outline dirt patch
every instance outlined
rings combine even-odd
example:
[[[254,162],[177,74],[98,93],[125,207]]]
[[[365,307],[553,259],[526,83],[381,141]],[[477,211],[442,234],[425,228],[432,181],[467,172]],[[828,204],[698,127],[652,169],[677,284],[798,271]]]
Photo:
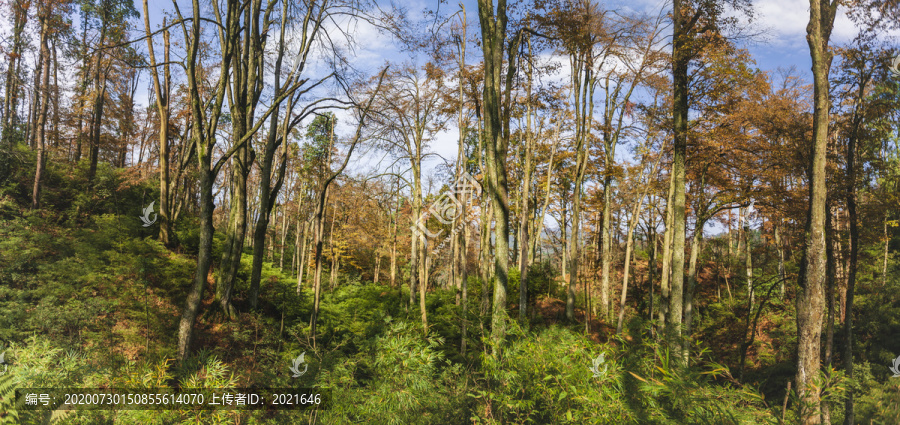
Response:
[[[564,325],[569,323],[566,319],[566,304],[563,300],[547,297],[542,297],[536,302],[535,309],[535,314],[540,315],[546,324],[557,324]],[[590,314],[589,327],[590,331],[589,336],[592,340],[598,343],[605,343],[609,342],[610,337],[615,334],[615,327],[603,321],[596,315]],[[585,309],[575,308],[574,313],[576,322],[583,326],[585,321]]]

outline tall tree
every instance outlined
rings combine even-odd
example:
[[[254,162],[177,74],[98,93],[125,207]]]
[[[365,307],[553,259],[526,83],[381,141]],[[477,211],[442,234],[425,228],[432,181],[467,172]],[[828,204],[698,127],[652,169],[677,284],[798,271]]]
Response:
[[[811,386],[820,369],[821,336],[824,306],[824,289],[826,274],[825,218],[826,210],[826,168],[828,141],[830,98],[829,74],[832,58],[828,46],[838,5],[838,0],[810,0],[810,12],[806,38],[809,46],[812,63],[814,89],[813,136],[811,148],[809,175],[809,199],[800,284],[801,290],[796,300],[797,306],[798,345],[796,387],[799,398],[798,411],[801,423],[805,425],[820,423],[820,397],[818,389]]]
[[[132,1],[122,0],[90,0],[83,3],[82,12],[88,15],[87,24],[95,28],[97,33],[96,37],[97,41],[91,52],[91,82],[92,86],[91,99],[91,113],[89,123],[89,159],[88,180],[92,181],[96,174],[97,167],[100,157],[100,152],[103,129],[103,121],[107,99],[108,84],[111,71],[115,65],[113,58],[108,56],[112,48],[121,45],[128,33],[129,20],[138,16]]]
[[[217,134],[229,83],[228,78],[231,74],[232,61],[240,51],[235,45],[239,33],[244,30],[240,18],[243,8],[238,0],[228,0],[224,5],[224,13],[216,13],[214,21],[221,32],[222,49],[217,80],[211,85],[205,80],[206,71],[201,61],[200,46],[205,42],[201,37],[203,23],[209,20],[203,16],[200,0],[191,0],[192,19],[186,20],[176,6],[175,11],[186,41],[187,53],[184,66],[187,74],[187,89],[189,94],[191,146],[195,149],[200,183],[199,187],[200,209],[200,236],[196,271],[181,316],[178,333],[178,356],[182,361],[188,357],[194,334],[194,323],[197,316],[210,269],[213,233],[213,185],[221,169],[231,156],[247,144],[278,106],[297,90],[300,84],[295,72],[288,76],[284,85],[285,89],[273,97],[270,104],[246,130],[240,139],[234,139],[232,144],[215,162],[213,156],[216,150]],[[218,6],[214,10],[221,12]]]
[[[217,128],[226,94],[225,87],[226,81],[221,77],[216,83],[209,99],[201,98],[201,89],[204,85],[199,54],[201,39],[201,9],[199,0],[191,0],[193,17],[189,34],[186,22],[179,9],[176,9],[187,46],[186,70],[191,116],[191,127],[192,145],[196,150],[200,181],[199,195],[200,199],[200,237],[197,264],[193,280],[182,312],[178,330],[178,358],[183,361],[189,356],[194,334],[194,323],[197,316],[210,269],[213,233],[213,185],[222,163],[213,164],[213,153],[215,146]],[[225,76],[229,74],[232,51],[230,42],[223,51],[220,66],[220,75]],[[228,18],[225,22],[227,31],[234,31],[237,26],[233,15],[236,11],[228,7]],[[205,106],[209,102],[214,107],[208,110]]]
[[[629,124],[624,118],[630,114],[633,94],[638,87],[647,83],[648,76],[659,72],[663,56],[658,49],[659,39],[662,29],[663,17],[636,16],[620,18],[621,22],[610,30],[605,38],[607,45],[604,49],[598,65],[598,81],[605,94],[600,121],[601,139],[603,147],[603,180],[602,227],[599,231],[601,250],[601,312],[610,319],[609,294],[610,269],[613,255],[611,241],[613,236],[611,211],[612,207],[613,186],[616,173],[615,154],[619,142]],[[622,69],[612,63],[623,65]]]
[[[455,36],[459,69],[457,78],[458,90],[458,114],[457,125],[459,133],[456,174],[456,181],[460,181],[464,173],[468,173],[469,160],[466,150],[466,144],[468,133],[468,122],[465,110],[465,82],[467,30],[467,20],[465,6],[460,2],[460,20],[458,32]],[[458,301],[462,308],[462,313],[460,319],[460,354],[465,356],[467,347],[468,281],[468,251],[470,231],[468,220],[468,204],[469,198],[461,200],[461,208],[457,217],[455,229],[461,226],[465,229],[457,234],[457,258],[452,258],[456,265],[456,274],[458,293]],[[393,270],[393,257],[392,259],[392,272]]]
[[[37,152],[35,176],[32,193],[32,200],[31,209],[38,209],[40,205],[41,182],[46,162],[46,127],[49,107],[50,85],[50,66],[51,58],[49,44],[51,25],[51,20],[54,16],[54,3],[46,0],[38,4],[37,16],[40,27],[39,39],[40,53],[39,69],[35,74],[40,76],[40,98],[35,97],[34,101],[38,102],[36,126],[36,148]]]
[[[315,230],[315,268],[313,309],[310,320],[310,334],[315,345],[318,315],[320,303],[323,242],[323,233],[325,218],[326,199],[329,186],[344,170],[348,164],[354,150],[361,140],[366,121],[372,108],[373,103],[380,92],[388,68],[384,68],[381,72],[373,92],[365,105],[358,104],[357,110],[359,114],[357,127],[354,135],[350,141],[347,153],[341,165],[323,181],[317,196],[314,226]]]
[[[277,109],[271,116],[266,140],[263,148],[262,159],[259,163],[259,189],[260,212],[257,216],[253,237],[253,256],[250,286],[250,306],[257,309],[266,233],[272,209],[276,201],[283,182],[289,154],[288,139],[293,128],[311,114],[333,103],[331,97],[323,97],[308,103],[300,110],[295,112],[294,108],[301,104],[301,96],[332,78],[335,73],[328,73],[323,77],[298,89],[288,99],[282,116]],[[320,34],[324,15],[327,10],[326,3],[310,2],[306,8],[299,10],[303,20],[298,25],[303,35],[295,52],[292,46],[288,45],[285,35],[290,20],[295,18],[291,12],[290,3],[285,3],[282,7],[282,14],[275,65],[275,82],[274,89],[276,93],[281,91],[282,68],[286,55],[290,51],[293,57],[289,73],[303,73],[311,51]],[[280,163],[275,171],[274,184],[272,184],[274,160],[279,146],[283,147]]]
[[[841,114],[836,123],[842,139],[846,141],[844,178],[848,226],[848,252],[846,276],[846,298],[844,312],[845,318],[843,332],[844,345],[843,360],[846,374],[850,379],[854,376],[853,347],[854,303],[859,265],[860,237],[860,202],[859,187],[865,187],[860,180],[865,164],[875,162],[873,157],[880,149],[876,146],[891,138],[889,133],[898,110],[900,99],[889,95],[891,84],[889,73],[885,72],[884,61],[892,56],[890,51],[877,48],[872,39],[873,33],[862,33],[849,48],[840,49],[841,59],[837,78],[839,102],[835,109]],[[854,393],[853,388],[848,388],[845,404],[845,424],[849,425],[855,423]],[[887,274],[883,268],[882,273]]]
[[[684,284],[686,212],[685,177],[686,173],[690,78],[689,67],[692,60],[707,46],[721,42],[728,27],[736,24],[735,16],[723,17],[727,5],[751,17],[748,0],[731,0],[724,2],[681,0],[673,0],[672,68],[673,86],[672,124],[673,128],[673,156],[671,174],[674,186],[671,198],[672,211],[671,220],[666,223],[667,231],[671,227],[672,239],[668,308],[665,329],[669,337],[669,344],[681,362],[683,301]]]
[[[644,200],[652,186],[650,179],[656,172],[662,156],[658,154],[651,164],[646,164],[650,159],[650,150],[642,147],[638,149],[643,152],[636,188],[638,193],[627,226],[626,245],[623,274],[620,302],[616,331],[617,335],[622,335],[623,329],[626,301],[631,259],[634,243],[634,232],[640,218],[640,213]]]
[[[522,32],[518,32],[507,47],[507,29],[508,21],[506,0],[498,0],[495,8],[493,0],[478,0],[478,8],[484,71],[483,91],[484,131],[483,135],[485,158],[485,182],[487,195],[491,200],[495,223],[494,240],[495,245],[494,264],[495,278],[493,290],[493,308],[491,316],[491,338],[497,351],[493,354],[499,358],[500,352],[500,344],[505,340],[507,315],[506,306],[509,265],[509,194],[506,164],[509,144],[509,101],[512,79],[516,72],[516,57]],[[508,52],[505,99],[503,78],[504,52]]]
[[[391,72],[387,77],[391,83],[389,87],[379,93],[375,106],[377,113],[371,118],[379,127],[376,137],[381,148],[399,159],[408,161],[410,179],[405,179],[410,189],[411,215],[411,244],[410,291],[418,291],[422,325],[427,330],[427,313],[425,307],[425,292],[428,284],[426,263],[428,259],[427,239],[439,237],[444,232],[432,233],[425,227],[431,212],[435,212],[437,220],[444,221],[453,217],[441,217],[444,212],[431,209],[423,214],[423,161],[433,154],[429,150],[429,146],[439,132],[443,130],[449,117],[446,113],[444,71],[433,63],[429,62],[421,69],[411,66]],[[436,244],[439,240],[431,240]]]
[[[518,250],[516,254],[518,262],[517,266],[520,273],[519,286],[519,312],[518,319],[520,323],[525,324],[527,319],[528,279],[530,261],[529,254],[530,239],[529,225],[532,217],[531,192],[534,164],[535,139],[534,134],[534,99],[533,95],[534,75],[534,55],[530,36],[526,36],[525,42],[527,47],[527,66],[525,70],[526,78],[526,109],[524,142],[522,147],[524,159],[522,170],[523,175],[519,199],[519,226],[517,238]]]
[[[597,83],[595,75],[596,45],[600,42],[604,32],[605,11],[601,11],[598,4],[591,1],[579,1],[566,14],[566,20],[569,36],[565,43],[567,52],[570,57],[573,103],[575,110],[575,133],[574,146],[575,158],[573,182],[571,231],[568,237],[568,268],[569,278],[566,302],[566,318],[572,322],[575,318],[574,313],[575,293],[579,275],[580,241],[583,189],[589,156],[590,142],[593,138],[591,132],[593,124],[594,94]]]
[[[264,54],[268,44],[268,37],[261,36],[275,30],[271,14],[275,12],[277,3],[254,0],[245,4],[235,3],[233,7],[240,7],[234,17],[242,26],[233,33],[226,32],[223,27],[218,28],[219,45],[224,51],[227,44],[231,44],[233,49],[232,66],[226,86],[227,101],[229,106],[231,129],[231,143],[235,151],[231,158],[230,193],[230,204],[221,264],[216,277],[216,299],[223,312],[230,317],[237,315],[231,300],[236,276],[240,265],[248,222],[248,180],[256,155],[250,143],[240,143],[258,120],[256,112],[265,84]],[[281,72],[280,65],[284,50],[283,37],[279,37],[275,73]],[[212,8],[217,21],[224,24],[222,12],[218,2],[212,2]],[[281,104],[273,104],[275,108],[272,116],[277,116]],[[276,81],[276,96],[280,90],[280,75]],[[269,128],[269,134],[278,134],[278,128]],[[271,209],[271,205],[260,205],[261,209]],[[231,2],[226,2],[226,7],[231,7]],[[266,116],[260,123],[271,116]],[[288,6],[282,5],[284,11]]]
[[[689,8],[685,0],[673,0],[673,47],[672,52],[673,86],[673,159],[671,172],[673,184],[672,199],[672,221],[665,224],[672,229],[671,265],[669,303],[665,329],[669,334],[670,347],[680,358],[681,350],[681,331],[683,300],[685,231],[686,214],[685,201],[685,180],[687,145],[688,115],[689,105],[688,96],[689,84],[690,40],[691,34]]]
[[[30,7],[32,2],[25,0],[15,0],[10,2],[10,6],[13,18],[13,23],[11,49],[7,54],[4,97],[2,113],[2,127],[0,127],[0,137],[4,142],[11,143],[15,138],[13,137],[15,128],[18,124],[18,116],[19,98],[22,86],[20,78],[22,63],[22,58],[26,44],[25,29],[28,20]]]
[[[171,197],[170,158],[169,131],[171,87],[170,52],[170,40],[168,28],[163,30],[163,64],[157,64],[150,24],[148,1],[143,0],[144,26],[148,51],[150,69],[153,85],[155,103],[159,120],[158,138],[160,197],[160,209],[158,214],[160,226],[159,239],[165,246],[172,247],[175,243],[172,225]],[[162,67],[163,78],[161,82],[159,66]],[[166,26],[165,19],[162,26]]]

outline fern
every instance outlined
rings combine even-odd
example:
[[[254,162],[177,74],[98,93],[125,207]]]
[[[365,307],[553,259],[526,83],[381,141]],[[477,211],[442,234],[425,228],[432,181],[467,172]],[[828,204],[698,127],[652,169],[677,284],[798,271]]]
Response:
[[[0,424],[17,424],[19,418],[15,409],[15,382],[10,374],[5,374],[0,377]]]

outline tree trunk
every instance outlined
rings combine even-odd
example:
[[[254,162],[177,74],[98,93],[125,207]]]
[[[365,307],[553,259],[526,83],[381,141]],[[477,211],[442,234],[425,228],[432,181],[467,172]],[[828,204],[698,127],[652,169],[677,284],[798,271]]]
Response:
[[[688,15],[682,9],[684,0],[673,0],[674,25],[673,30],[673,113],[674,140],[672,171],[674,182],[672,226],[672,259],[671,284],[668,315],[666,329],[669,334],[670,349],[679,357],[682,352],[681,348],[683,299],[686,209],[685,190],[686,157],[689,101],[688,97],[689,85],[689,76],[688,69],[690,58],[690,45],[686,19]],[[682,363],[679,358],[676,362]]]
[[[188,358],[193,337],[193,327],[202,299],[203,289],[207,282],[210,267],[213,236],[213,227],[214,197],[212,192],[218,171],[223,162],[219,162],[213,167],[212,157],[215,145],[215,133],[225,96],[225,90],[220,86],[216,91],[211,105],[206,104],[200,97],[201,78],[197,72],[200,43],[201,23],[196,18],[191,25],[191,35],[188,41],[188,57],[186,61],[187,86],[189,94],[192,145],[196,152],[200,177],[199,197],[200,239],[198,246],[197,266],[192,284],[180,319],[178,334],[178,358],[183,362]],[[230,47],[223,51],[225,59],[220,66],[220,74],[227,74],[230,67]],[[192,16],[200,16],[200,0],[192,0]],[[206,117],[207,121],[202,121],[203,111],[207,106],[211,112]]]
[[[194,278],[180,319],[178,337],[178,353],[180,361],[185,361],[190,353],[190,349],[193,338],[193,326],[199,309],[204,287],[207,283],[207,277],[210,269],[213,233],[213,213],[214,209],[212,191],[214,180],[212,172],[208,171],[211,164],[211,158],[201,152],[197,152],[200,159],[200,238],[197,265]],[[199,151],[201,144],[197,143]],[[197,139],[201,136],[193,136]]]
[[[491,206],[490,201],[484,198],[482,207],[480,249],[480,256],[479,261],[482,283],[481,287],[482,291],[481,297],[480,312],[482,316],[487,314],[490,308],[491,283],[490,278],[491,253],[490,249],[491,231]]]
[[[315,246],[314,242],[315,228],[310,229],[313,233],[313,238],[308,238],[304,247],[304,262],[302,266],[305,271],[304,276],[312,276],[310,261],[307,259],[307,255],[312,252]],[[311,226],[315,224],[312,222],[307,223]],[[314,215],[313,218],[314,221]]]
[[[248,233],[250,222],[254,223],[253,234],[249,237],[255,265],[251,270],[249,301],[250,309],[258,307],[259,283],[258,275],[265,250],[267,231],[270,218],[284,174],[284,166],[280,167],[275,187],[270,188],[272,164],[275,152],[289,130],[277,124],[283,100],[288,99],[287,111],[291,110],[292,90],[282,90],[280,78],[285,47],[283,31],[278,37],[274,67],[274,93],[278,101],[273,101],[263,117],[257,117],[256,111],[265,77],[262,52],[266,51],[265,37],[259,35],[268,33],[274,21],[270,16],[271,5],[264,7],[262,2],[252,2],[243,6],[228,4],[227,14],[244,15],[234,18],[241,21],[240,27],[234,27],[230,33],[219,31],[219,42],[222,47],[229,45],[233,47],[231,72],[224,76],[232,122],[232,182],[234,193],[231,203],[221,270],[217,282],[217,297],[224,311],[230,316],[234,314],[231,300],[234,284],[241,262],[245,239]],[[248,201],[256,201],[248,198],[248,177],[257,158],[249,140],[266,120],[270,121],[264,148],[260,171],[259,204],[248,206]],[[216,16],[221,18],[218,3],[213,1],[212,6]],[[287,11],[281,17],[282,32],[287,20]]]
[[[35,210],[40,208],[40,203],[41,183],[46,162],[45,154],[46,136],[46,126],[49,104],[49,97],[50,91],[49,86],[50,64],[51,57],[48,42],[49,35],[50,5],[42,5],[44,10],[40,12],[39,18],[40,22],[40,37],[41,69],[39,74],[42,80],[40,89],[41,96],[36,125],[37,140],[36,141],[37,148],[36,169],[32,194],[32,203],[31,208]]]
[[[298,206],[296,229],[294,237],[295,237],[294,246],[292,254],[291,270],[291,274],[299,274],[298,264],[299,264],[300,239],[301,233],[301,223],[299,207]]]
[[[299,243],[297,244],[298,256],[297,275],[298,273],[297,284],[297,294],[301,294],[301,288],[307,261],[306,256],[308,251],[307,242],[307,236],[310,225],[310,221],[306,221],[303,225],[302,237],[298,238]]]
[[[336,206],[333,205],[332,219],[329,232],[329,244],[331,264],[330,267],[330,286],[332,292],[336,288],[338,265],[339,260],[338,257],[338,253],[335,248],[334,241],[334,228],[337,215],[337,211]]]
[[[550,203],[552,191],[552,175],[554,159],[559,141],[562,123],[560,118],[558,118],[555,130],[555,135],[548,162],[547,172],[545,178],[545,184],[544,199],[540,209],[540,214],[534,219],[534,229],[530,251],[529,258],[534,258],[537,247],[541,240],[544,227],[544,222]]]
[[[458,217],[458,221],[462,228],[457,246],[459,266],[457,276],[459,280],[460,302],[462,308],[460,320],[461,335],[460,346],[460,354],[465,357],[467,348],[467,325],[468,303],[467,291],[468,265],[468,242],[470,238],[470,228],[468,222],[468,211],[467,207],[473,197],[463,195],[465,199],[461,200],[462,208]],[[468,173],[465,166],[468,160],[465,154],[465,147],[468,128],[464,117],[465,103],[464,80],[467,19],[464,5],[460,2],[461,12],[460,16],[462,20],[461,28],[462,32],[458,40],[459,70],[458,80],[459,84],[458,98],[459,106],[459,112],[457,125],[459,130],[459,140],[457,160],[457,178],[459,179],[463,173]]]
[[[315,250],[314,295],[313,310],[310,321],[310,335],[315,339],[321,291],[321,276],[323,265],[322,257],[323,247],[323,236],[325,216],[325,205],[327,201],[328,185],[326,181],[319,193],[314,225],[315,229],[314,244]]]
[[[89,148],[89,164],[88,181],[92,183],[95,176],[99,158],[99,148],[102,130],[102,119],[105,100],[106,84],[107,78],[101,76],[103,49],[96,50],[96,57],[93,71],[94,89],[95,90],[90,127],[91,130]],[[107,23],[104,19],[101,25],[99,41],[98,45],[103,46],[106,41]]]
[[[52,145],[55,150],[59,148],[60,136],[60,111],[59,107],[60,101],[60,87],[58,78],[59,72],[59,63],[57,54],[58,50],[57,46],[57,42],[54,38],[51,51],[52,53],[54,89],[53,111],[52,138]],[[132,95],[132,106],[133,108],[133,100],[134,96]]]
[[[459,268],[459,254],[458,250],[459,238],[457,232],[460,220],[458,216],[453,218],[451,225],[452,225],[451,233],[449,237],[450,241],[450,253],[448,269],[449,275],[448,284],[452,286],[455,297],[455,305],[459,306],[461,295],[461,283],[458,278]]]
[[[3,119],[2,128],[0,128],[0,140],[11,143],[13,139],[13,132],[18,122],[18,112],[20,88],[20,82],[19,78],[22,60],[22,51],[25,43],[23,36],[28,17],[28,8],[31,3],[23,1],[13,1],[12,5],[13,13],[12,48],[10,53],[7,57],[8,61],[5,83],[4,100],[2,115]]]
[[[258,302],[264,249],[271,213],[277,201],[278,194],[283,184],[289,150],[286,146],[278,168],[275,182],[272,186],[271,178],[276,152],[281,144],[286,143],[290,129],[287,119],[279,126],[278,119],[278,109],[271,115],[269,133],[267,137],[259,172],[259,211],[256,221],[253,236],[253,252],[250,287],[250,307],[255,310],[258,306]],[[281,251],[281,268],[283,269],[284,238],[286,233],[287,213],[286,208],[283,208]],[[289,113],[292,109],[293,104],[292,99],[289,99],[285,110]],[[279,54],[276,64],[276,70],[281,68],[282,54]],[[277,92],[280,88],[280,82],[277,71],[275,84]],[[275,217],[277,230],[277,211]],[[273,251],[275,236],[273,234]]]
[[[411,235],[410,240],[411,245],[410,252],[409,279],[409,303],[408,307],[411,311],[416,303],[416,292],[418,288],[419,270],[419,258],[420,250],[419,245],[421,232],[413,226],[414,229]],[[416,207],[417,203],[413,199],[413,204],[411,220],[413,221],[414,226],[421,214],[421,207]]]
[[[569,259],[569,250],[568,223],[567,219],[568,215],[567,202],[566,198],[568,194],[567,190],[563,189],[560,198],[561,208],[560,215],[561,253],[561,259],[560,263],[561,275],[563,279],[563,284],[567,284],[572,278],[569,272],[569,268],[570,264]]]
[[[689,15],[683,9],[683,0],[674,0],[672,5],[674,18],[672,50],[672,69],[673,91],[672,122],[674,133],[672,164],[672,176],[675,186],[672,198],[672,259],[671,292],[669,296],[669,309],[666,324],[666,330],[669,336],[670,350],[680,357],[681,353],[681,315],[684,308],[683,302],[684,288],[684,244],[686,215],[685,210],[685,173],[687,157],[688,105],[688,92],[690,84],[688,69],[692,47],[690,43],[690,23],[686,21]],[[684,364],[679,358],[676,362]]]
[[[590,335],[591,312],[590,283],[590,279],[587,279],[587,266],[583,268],[582,275],[582,283],[584,302],[583,310],[584,314],[584,335]],[[580,246],[587,246],[584,242],[586,235],[586,229],[583,227],[586,226],[585,220],[582,220],[583,225],[581,233],[581,241]],[[579,262],[584,265],[589,264],[586,258],[586,254],[587,250],[581,250]]]
[[[887,274],[888,268],[889,248],[890,240],[891,238],[888,229],[887,211],[885,211],[885,215],[883,227],[884,247],[883,252],[882,275],[881,274],[882,282],[882,287],[885,287],[887,284]]]
[[[674,174],[671,174],[669,189],[667,197],[667,203],[663,244],[661,279],[660,283],[661,287],[661,297],[659,311],[659,321],[660,333],[665,335],[666,327],[666,320],[668,313],[670,290],[669,283],[671,255],[671,246],[673,221],[673,216],[674,212],[673,208],[674,190],[675,181]]]
[[[849,227],[849,255],[847,279],[846,300],[844,328],[844,358],[846,377],[852,380],[854,376],[853,351],[853,314],[855,289],[858,267],[859,241],[856,171],[857,165],[857,147],[859,124],[858,120],[855,124],[848,141],[847,156],[847,177],[848,183],[847,204]],[[853,387],[848,387],[845,404],[845,425],[852,425],[855,419]],[[883,274],[886,279],[889,237],[885,243],[885,252]],[[860,85],[858,97],[862,98],[864,91],[864,86]],[[887,224],[885,220],[884,229],[887,237]]]
[[[534,139],[532,131],[533,122],[533,110],[531,97],[533,68],[530,64],[527,69],[528,98],[526,118],[525,154],[524,173],[520,198],[519,247],[518,267],[520,272],[519,295],[519,322],[524,325],[527,317],[527,296],[529,265],[529,257],[528,253],[530,245],[529,240],[528,227],[532,214],[530,205],[534,148]],[[530,56],[532,53],[530,38],[527,42]]]
[[[744,228],[745,250],[745,270],[747,289],[749,300],[750,309],[752,310],[755,300],[755,292],[753,284],[752,252],[751,239],[752,240],[749,222],[749,209],[748,209],[745,216],[746,224]]]
[[[279,269],[283,271],[284,267],[284,252],[286,243],[288,216],[288,210],[287,205],[285,205],[282,212],[282,219],[281,238],[279,250]]]
[[[591,50],[574,52],[570,57],[570,63],[572,67],[572,80],[575,114],[575,167],[573,179],[573,199],[571,234],[567,245],[569,263],[568,267],[570,276],[568,286],[566,308],[566,316],[569,321],[574,321],[575,290],[579,276],[579,259],[582,198],[584,178],[587,166],[588,154],[587,154],[590,130],[593,120],[593,97],[595,84],[593,78],[593,54]],[[608,303],[604,302],[604,308],[608,307]],[[606,314],[605,319],[610,319]]]
[[[688,275],[688,287],[685,293],[684,312],[684,335],[690,339],[692,329],[693,307],[693,297],[697,282],[697,265],[698,257],[702,249],[702,235],[706,220],[705,218],[698,218],[692,241]],[[685,343],[683,347],[682,354],[685,364],[688,364],[690,353],[690,343]]]
[[[834,326],[835,312],[835,281],[837,277],[837,265],[835,253],[835,244],[836,246],[834,218],[835,209],[826,203],[826,266],[827,270],[826,279],[826,296],[827,304],[826,329],[826,337],[824,361],[824,372],[827,377],[830,377],[830,372],[833,361]],[[822,424],[831,424],[831,413],[829,403],[822,403]],[[821,391],[824,398],[829,391],[829,387],[825,386]]]
[[[73,160],[76,164],[80,162],[82,155],[84,132],[84,119],[85,95],[89,82],[89,70],[91,62],[88,60],[87,49],[87,27],[86,20],[83,16],[82,21],[82,50],[80,53],[83,62],[82,64],[81,77],[77,93],[78,99],[75,111],[77,118],[75,128],[75,136],[76,144],[73,156]]]
[[[649,253],[648,266],[648,278],[649,300],[649,306],[647,318],[648,320],[652,320],[654,307],[654,295],[655,291],[654,286],[654,279],[656,272],[656,261],[658,253],[658,244],[656,230],[654,224],[648,224],[647,240],[652,246],[648,249]],[[652,214],[652,211],[656,209],[652,204],[648,214]]]
[[[398,226],[396,218],[397,212],[393,210],[391,220],[393,225],[392,236],[391,248],[390,271],[390,277],[391,287],[394,287],[396,282],[396,269],[397,249],[396,251],[397,244],[397,240]]]
[[[160,226],[159,239],[164,246],[171,248],[175,244],[171,220],[169,160],[170,156],[168,139],[169,129],[169,100],[170,82],[169,31],[163,31],[164,47],[163,82],[160,81],[151,33],[147,0],[143,0],[144,20],[144,26],[147,39],[148,52],[150,63],[150,72],[152,77],[157,111],[159,116],[158,145],[159,155],[160,209],[158,214]],[[162,25],[166,25],[165,19]]]
[[[813,142],[811,152],[809,195],[809,207],[805,235],[805,251],[800,284],[801,290],[797,300],[798,346],[796,388],[799,397],[798,414],[802,425],[820,424],[820,400],[818,391],[810,386],[819,371],[824,300],[824,289],[826,269],[825,234],[826,171],[830,100],[828,76],[831,62],[831,55],[828,51],[828,43],[838,3],[832,3],[827,0],[810,0],[810,17],[807,29],[807,39],[810,49],[814,86]]]
[[[729,261],[733,255],[733,248],[734,242],[733,244],[732,219],[732,211],[730,210],[728,211],[727,232],[727,240],[728,244],[727,253]]]
[[[503,113],[501,75],[504,64],[503,54],[505,46],[507,25],[506,0],[499,0],[495,9],[492,0],[478,0],[478,9],[481,32],[481,44],[484,57],[484,73],[483,96],[485,140],[485,181],[487,185],[486,195],[491,200],[495,223],[494,271],[495,275],[493,301],[491,338],[494,344],[494,356],[499,359],[501,343],[505,340],[506,328],[506,291],[508,282],[509,240],[509,210],[506,162],[508,147],[508,131],[509,115]],[[508,61],[508,77],[515,73],[515,60]],[[514,48],[509,50],[511,56],[518,53],[518,48]],[[511,88],[508,80],[506,95],[509,95]]]
[[[601,246],[601,313],[607,322],[610,318],[610,305],[609,301],[610,281],[610,269],[612,260],[611,237],[612,233],[611,224],[611,176],[604,177],[603,192],[602,221],[602,227],[600,232]]]
[[[42,85],[41,77],[44,63],[44,56],[39,53],[33,74],[34,79],[33,83],[31,101],[29,105],[29,111],[27,123],[25,140],[27,140],[29,147],[33,150],[37,150],[37,122],[39,119],[41,103],[40,102],[42,95],[41,87]]]
[[[774,242],[775,242],[779,258],[778,269],[778,274],[780,281],[779,288],[780,298],[783,299],[785,294],[785,285],[786,277],[784,265],[784,260],[785,256],[783,243],[780,234],[780,217],[774,227]]]
[[[376,255],[375,268],[374,275],[373,284],[377,285],[379,281],[380,270],[382,257],[376,250]]]
[[[470,229],[467,223],[464,220],[464,235],[461,242],[462,260],[463,261],[461,271],[461,288],[462,296],[461,303],[462,307],[461,320],[461,335],[460,354],[465,357],[467,345],[467,329],[468,307],[468,297],[467,288],[468,282],[467,278],[468,254],[468,240],[470,240]]]
[[[642,193],[633,210],[631,219],[629,223],[626,242],[623,277],[620,301],[616,333],[621,336],[623,331],[624,315],[627,297],[627,291],[630,267],[632,251],[633,251],[634,240],[633,236],[639,217],[640,209],[643,203],[643,195]]]
[[[362,135],[362,128],[378,92],[380,91],[387,68],[385,68],[380,74],[377,85],[373,94],[360,114],[359,122],[354,136],[350,143],[347,154],[341,166],[322,183],[319,193],[315,218],[316,234],[316,252],[315,257],[316,271],[314,281],[314,295],[313,310],[310,321],[310,335],[313,340],[313,347],[315,348],[317,321],[319,311],[321,288],[322,250],[322,234],[324,227],[324,212],[329,185],[343,172],[349,162],[353,152],[359,141]]]
[[[428,329],[426,302],[426,298],[425,296],[428,284],[428,272],[430,265],[430,257],[428,253],[428,248],[426,239],[424,235],[420,235],[420,250],[419,273],[419,303],[421,319],[424,331],[427,333]]]
[[[278,214],[280,209],[277,203],[276,203],[271,213],[271,221],[273,225],[270,238],[268,234],[268,228],[265,234],[266,236],[263,240],[263,244],[264,248],[268,248],[267,260],[274,265],[275,259],[274,255],[275,251],[277,236],[277,222]],[[262,205],[258,211],[257,209],[258,214],[254,218],[258,221],[264,215]]]
[[[416,291],[420,291],[424,296],[423,284],[425,261],[425,247],[426,241],[424,233],[420,230],[419,223],[423,228],[427,221],[427,217],[423,217],[423,201],[421,173],[422,140],[417,138],[415,146],[411,147],[410,157],[413,179],[411,191],[412,200],[412,214],[411,218],[413,231],[411,238],[411,256],[409,289],[410,293],[410,310],[416,303]],[[423,327],[427,332],[427,316],[424,309],[424,300],[420,305],[420,315],[422,319]]]
[[[216,291],[216,299],[222,311],[230,318],[234,318],[237,313],[231,301],[235,280],[240,267],[248,221],[248,211],[247,180],[252,164],[250,156],[249,147],[245,145],[236,152],[232,159],[231,178],[232,195],[230,200],[229,217],[227,223],[223,253],[217,280]],[[235,117],[234,124],[233,142],[236,143],[245,133],[242,123],[244,119]],[[254,245],[254,250],[258,249]]]
[[[744,243],[746,238],[745,231],[744,227],[745,211],[744,207],[738,207],[738,220],[736,240],[736,254],[739,258],[744,249]]]
[[[332,262],[332,266],[330,271],[331,273],[331,290],[332,292],[336,289],[338,281],[337,277],[338,277],[341,262],[339,255],[334,255]]]

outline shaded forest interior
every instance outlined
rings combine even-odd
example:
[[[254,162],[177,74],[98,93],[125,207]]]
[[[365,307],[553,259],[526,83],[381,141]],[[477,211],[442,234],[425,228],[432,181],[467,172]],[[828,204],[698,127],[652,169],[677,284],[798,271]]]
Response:
[[[0,95],[0,418],[0,423],[127,424],[213,423],[536,424],[900,424],[900,43],[900,7],[897,2],[809,0],[805,31],[809,61],[790,68],[765,69],[747,47],[760,41],[757,2],[678,0],[639,10],[591,0],[475,1],[446,6],[342,0],[216,0],[150,4],[149,0],[4,0],[0,2]],[[305,410],[26,410],[15,397],[16,388],[305,388],[327,394],[326,404]],[[845,18],[855,35],[837,40],[832,35]]]

